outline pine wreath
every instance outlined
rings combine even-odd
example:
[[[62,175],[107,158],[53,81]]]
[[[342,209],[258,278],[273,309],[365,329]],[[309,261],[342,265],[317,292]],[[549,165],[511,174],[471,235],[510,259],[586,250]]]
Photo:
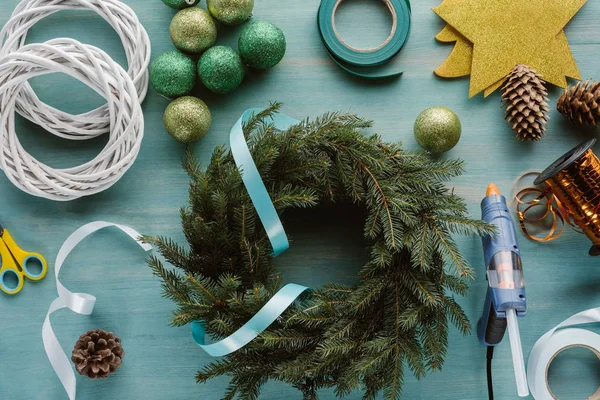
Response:
[[[280,104],[273,104],[266,111],[255,116],[243,127],[251,153],[280,216],[288,209],[312,208],[329,203],[353,202],[365,213],[364,235],[370,259],[363,267],[354,287],[331,283],[307,293],[254,341],[240,350],[213,362],[197,373],[197,381],[204,383],[215,377],[226,375],[232,377],[223,399],[257,399],[264,384],[270,380],[282,381],[300,390],[304,399],[318,399],[318,389],[332,387],[340,398],[361,389],[365,399],[374,399],[381,392],[386,400],[401,398],[405,369],[410,369],[417,378],[442,368],[447,350],[449,322],[464,334],[470,332],[470,322],[453,296],[466,294],[473,271],[459,251],[451,234],[484,234],[490,231],[483,222],[468,217],[464,201],[446,188],[445,181],[462,173],[461,161],[432,161],[427,155],[405,152],[397,145],[383,142],[377,135],[366,137],[360,132],[372,124],[354,115],[331,113],[311,121],[307,120],[285,131],[276,130],[268,118],[279,109]],[[183,164],[190,177],[189,205],[181,210],[182,225],[189,247],[184,247],[164,237],[147,238],[176,269],[166,268],[157,257],[150,258],[150,265],[163,282],[164,295],[178,305],[171,324],[182,326],[199,319],[205,321],[208,333],[216,340],[229,336],[250,319],[282,287],[282,281],[271,263],[271,247],[229,151],[218,146],[205,170],[190,153]]]

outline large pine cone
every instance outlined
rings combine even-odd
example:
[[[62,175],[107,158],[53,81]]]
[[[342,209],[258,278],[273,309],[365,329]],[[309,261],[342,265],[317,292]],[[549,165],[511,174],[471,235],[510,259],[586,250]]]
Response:
[[[585,124],[597,126],[600,121],[600,82],[592,82],[588,80],[567,89],[559,99],[557,105],[558,111],[567,117],[570,121],[574,121],[580,124]]]
[[[502,95],[503,107],[506,107],[505,118],[519,139],[526,140],[538,141],[545,135],[547,123],[549,119],[548,93],[546,87],[546,83],[536,71],[524,65],[518,64],[507,77],[501,89]]]
[[[106,378],[122,365],[122,360],[124,353],[120,339],[110,332],[99,329],[97,330],[91,330],[80,336],[72,352],[72,361],[75,363],[76,369],[80,374],[93,379]]]

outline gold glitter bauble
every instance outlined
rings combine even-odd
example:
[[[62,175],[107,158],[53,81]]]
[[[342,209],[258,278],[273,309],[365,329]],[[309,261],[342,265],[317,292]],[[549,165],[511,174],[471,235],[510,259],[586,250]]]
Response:
[[[251,18],[254,5],[254,0],[207,0],[207,7],[213,17],[220,22],[226,25],[238,25],[246,21]]]
[[[177,99],[170,103],[165,112],[164,117],[164,123],[168,133],[176,140],[182,143],[190,143],[202,139],[208,132],[210,128],[212,119],[210,110],[206,104],[201,100],[195,97],[189,96],[185,96]]]
[[[446,152],[452,149],[458,142],[461,136],[461,124],[457,115],[450,109],[443,107],[432,107],[423,111],[418,117],[414,126],[414,134],[418,144],[427,151],[434,154],[438,154]]]
[[[187,8],[177,13],[172,20],[170,27],[170,31],[171,39],[176,48],[183,52],[190,54],[200,54],[215,44],[217,37],[217,31],[215,23],[210,14],[204,10],[195,7],[193,8]]]

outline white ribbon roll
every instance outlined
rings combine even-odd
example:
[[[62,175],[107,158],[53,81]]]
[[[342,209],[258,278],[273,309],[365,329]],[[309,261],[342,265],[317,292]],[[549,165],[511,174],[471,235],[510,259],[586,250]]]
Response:
[[[569,318],[548,332],[536,342],[530,354],[527,367],[528,373],[528,380],[531,393],[536,400],[550,400],[557,399],[550,390],[547,378],[549,366],[555,357],[561,352],[567,349],[575,347],[582,347],[590,349],[600,358],[600,335],[585,329],[575,328],[569,327],[580,325],[600,322],[600,308],[595,308],[584,311]],[[600,399],[600,389],[588,399]]]
[[[64,261],[73,249],[84,239],[95,232],[108,227],[116,227],[123,231],[139,244],[146,251],[150,251],[152,247],[139,241],[140,234],[130,227],[106,222],[98,221],[85,225],[74,232],[63,244],[57,256],[55,264],[55,275],[58,297],[51,303],[42,328],[42,337],[45,350],[54,370],[59,378],[68,395],[70,400],[74,400],[76,396],[76,378],[73,368],[67,355],[62,348],[52,328],[50,320],[51,314],[60,309],[67,308],[76,313],[83,315],[89,315],[93,312],[96,300],[94,296],[84,293],[74,293],[68,290],[59,280],[59,274]]]

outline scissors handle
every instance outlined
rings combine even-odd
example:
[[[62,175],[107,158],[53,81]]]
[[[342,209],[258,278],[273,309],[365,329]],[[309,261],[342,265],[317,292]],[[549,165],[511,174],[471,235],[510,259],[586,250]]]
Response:
[[[40,254],[31,252],[32,253],[25,253],[28,254],[21,264],[25,276],[29,279],[34,281],[38,281],[42,279],[46,276],[48,268],[47,263],[44,257]]]
[[[6,244],[1,238],[0,240],[0,290],[11,295],[18,293],[22,290],[24,283],[23,272],[21,272]]]
[[[2,265],[0,269],[0,290],[10,294],[16,294],[23,288],[23,276],[31,280],[36,281],[43,279],[46,275],[48,270],[48,266],[44,257],[40,254],[32,252],[27,252],[21,249],[16,243],[8,231],[4,230],[3,234],[0,240],[0,254],[2,257]]]

